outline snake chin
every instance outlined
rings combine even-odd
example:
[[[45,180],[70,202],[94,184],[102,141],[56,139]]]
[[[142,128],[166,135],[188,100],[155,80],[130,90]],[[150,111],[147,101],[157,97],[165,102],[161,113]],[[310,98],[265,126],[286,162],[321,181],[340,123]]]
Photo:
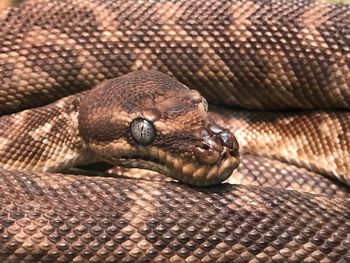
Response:
[[[239,165],[239,158],[231,156],[226,158],[220,158],[218,162],[210,165],[206,164],[202,164],[193,157],[189,159],[187,154],[180,154],[177,158],[174,154],[166,153],[161,149],[156,149],[153,146],[152,149],[147,151],[139,149],[138,154],[122,156],[108,159],[108,161],[116,165],[128,168],[138,168],[150,170],[166,175],[174,179],[187,184],[195,186],[208,186],[218,184],[226,180]]]

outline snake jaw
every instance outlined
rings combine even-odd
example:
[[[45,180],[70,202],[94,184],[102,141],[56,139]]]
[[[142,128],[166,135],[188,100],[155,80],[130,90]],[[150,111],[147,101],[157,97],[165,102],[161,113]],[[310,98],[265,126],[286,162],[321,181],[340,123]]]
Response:
[[[170,153],[166,153],[161,149],[152,147],[152,150],[139,149],[133,152],[136,154],[111,157],[108,153],[108,157],[101,158],[116,165],[129,168],[138,168],[150,170],[166,175],[174,179],[187,184],[195,186],[206,186],[218,184],[227,179],[237,167],[239,162],[237,157],[227,157],[228,149],[225,148],[219,158],[217,163],[211,165],[198,162],[198,160],[194,161],[192,157],[189,161],[182,155],[177,156]]]

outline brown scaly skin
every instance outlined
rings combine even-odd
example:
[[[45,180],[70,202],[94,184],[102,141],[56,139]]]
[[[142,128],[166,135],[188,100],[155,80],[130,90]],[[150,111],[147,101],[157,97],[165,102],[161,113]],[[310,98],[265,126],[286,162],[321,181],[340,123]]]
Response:
[[[91,87],[102,80],[122,75],[133,70],[155,69],[174,76],[188,86],[199,89],[210,101],[250,108],[266,108],[270,109],[297,108],[309,109],[320,108],[348,110],[350,98],[349,51],[349,6],[317,4],[312,1],[163,1],[103,1],[93,0],[57,1],[35,0],[6,11],[0,15],[0,112],[5,113],[54,100],[59,97]],[[349,262],[349,201],[262,187],[224,186],[203,190],[168,183],[116,180],[104,178],[65,177],[61,175],[12,172],[1,171],[1,211],[0,258],[6,262],[85,262],[156,261],[163,261],[215,262],[219,261],[254,262],[301,262]],[[340,170],[345,168],[349,141],[347,125],[337,126],[338,114],[327,122],[332,131],[345,140],[340,148]],[[63,103],[67,114],[74,103]],[[35,129],[46,131],[45,121]],[[312,158],[305,161],[307,167],[313,168]],[[322,164],[315,170],[324,172]],[[316,144],[316,148],[329,146]],[[302,143],[307,144],[307,138],[303,138]],[[291,160],[296,164],[304,163],[299,161]],[[3,154],[12,154],[10,149]]]
[[[336,108],[349,109],[350,97],[349,41],[350,35],[350,6],[321,4],[314,1],[292,0],[251,1],[247,0],[195,1],[159,1],[107,0],[61,0],[57,1],[36,1],[32,4],[19,5],[2,13],[0,17],[0,63],[2,70],[0,76],[0,112],[31,106],[35,103],[45,104],[67,94],[89,88],[107,78],[113,78],[135,70],[157,70],[174,76],[181,82],[192,88],[199,89],[208,101],[251,108],[268,108],[272,109],[291,108]],[[24,88],[27,92],[26,96],[19,95]]]
[[[221,125],[230,129],[235,135],[239,143],[242,154],[253,154],[283,161],[332,177],[336,177],[341,181],[349,185],[350,183],[350,138],[349,134],[350,128],[350,112],[346,111],[306,111],[301,113],[297,111],[284,113],[278,112],[256,111],[232,111],[232,109],[214,106],[210,107],[211,113],[211,117]]]
[[[3,263],[17,262],[185,262],[225,262],[348,262],[350,258],[350,224],[350,201],[345,199],[331,199],[327,197],[270,188],[247,186],[222,185],[212,188],[196,189],[180,184],[121,179],[62,175],[57,174],[17,173],[2,171],[0,179],[1,211],[0,259]]]
[[[240,165],[235,173],[226,181],[232,184],[237,184],[261,186],[268,186],[283,189],[289,189],[318,194],[327,195],[332,198],[337,197],[341,197],[346,198],[350,197],[350,188],[345,184],[340,182],[335,178],[327,177],[323,174],[317,173],[307,169],[274,159],[250,154],[243,154]]]

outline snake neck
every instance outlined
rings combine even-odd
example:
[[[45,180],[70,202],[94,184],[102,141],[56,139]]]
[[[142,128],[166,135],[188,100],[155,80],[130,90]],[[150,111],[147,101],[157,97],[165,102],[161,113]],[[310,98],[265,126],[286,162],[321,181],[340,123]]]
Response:
[[[73,166],[87,163],[93,159],[92,155],[79,135],[78,122],[78,112],[81,95],[72,95],[49,105],[32,109],[26,110],[22,112],[0,117],[0,164],[3,169],[12,170],[47,171],[52,172],[61,171]]]

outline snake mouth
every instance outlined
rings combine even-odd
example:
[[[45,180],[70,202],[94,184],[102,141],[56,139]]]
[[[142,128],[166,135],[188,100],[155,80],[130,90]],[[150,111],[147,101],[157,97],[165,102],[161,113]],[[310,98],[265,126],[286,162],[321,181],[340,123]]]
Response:
[[[121,156],[114,158],[110,160],[113,164],[128,168],[138,168],[151,170],[165,175],[184,183],[195,186],[206,186],[218,184],[227,179],[238,166],[239,162],[238,158],[230,156],[229,158],[225,157],[221,158],[216,164],[205,164],[194,161],[193,157],[189,159],[182,155],[176,156],[170,153],[166,153],[160,149],[154,149],[154,146],[151,151],[144,151],[140,150],[138,154]],[[227,155],[223,153],[222,156]]]
[[[170,147],[163,143],[153,144],[145,146],[132,144],[127,141],[122,139],[109,145],[100,146],[104,151],[96,151],[100,159],[121,167],[145,169],[154,171],[184,183],[195,186],[207,186],[219,184],[227,179],[239,165],[238,142],[230,131],[210,122],[207,126],[198,129],[193,132],[193,136],[186,140],[187,144],[181,144],[180,147]]]

